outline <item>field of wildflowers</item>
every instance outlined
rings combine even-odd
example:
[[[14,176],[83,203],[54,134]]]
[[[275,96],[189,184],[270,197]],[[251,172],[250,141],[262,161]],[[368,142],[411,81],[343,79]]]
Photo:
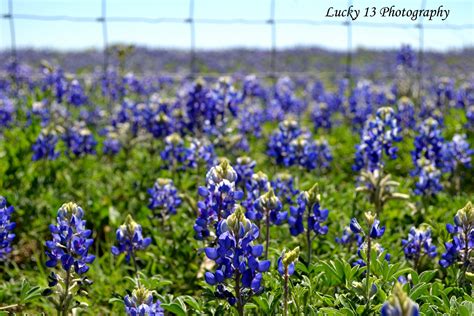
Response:
[[[128,73],[121,67],[112,67],[107,71],[71,72],[45,62],[40,65],[7,63],[0,79],[0,315],[332,315],[474,315],[474,185],[471,159],[474,153],[474,91],[472,51],[453,58],[428,56],[422,79],[415,52],[406,45],[397,53],[379,54],[372,64],[370,53],[363,54],[351,80],[344,79],[337,70],[323,78],[268,78],[237,74],[233,77],[174,79],[166,76]]]

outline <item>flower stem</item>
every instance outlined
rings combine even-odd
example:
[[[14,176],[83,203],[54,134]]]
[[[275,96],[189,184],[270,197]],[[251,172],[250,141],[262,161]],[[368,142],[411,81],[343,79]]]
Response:
[[[289,267],[285,266],[284,279],[284,301],[283,316],[287,316],[288,314],[288,276],[288,268]]]
[[[237,308],[239,316],[243,316],[244,314],[244,306],[241,295],[240,286],[240,272],[241,271],[237,270],[235,280],[235,288],[234,288],[237,301]]]
[[[140,286],[140,279],[138,273],[138,267],[137,262],[135,256],[135,255],[132,250],[131,255],[133,262],[135,275],[137,282],[138,286]]]
[[[369,310],[370,310],[370,292],[371,288],[370,283],[370,274],[371,254],[371,239],[370,235],[368,235],[367,244],[367,260],[366,279],[367,301],[367,305],[366,309]]]
[[[266,226],[266,230],[265,241],[266,239],[265,248],[265,259],[268,259],[268,253],[270,234],[270,217],[269,212],[267,209],[265,212],[266,216],[265,220]]]

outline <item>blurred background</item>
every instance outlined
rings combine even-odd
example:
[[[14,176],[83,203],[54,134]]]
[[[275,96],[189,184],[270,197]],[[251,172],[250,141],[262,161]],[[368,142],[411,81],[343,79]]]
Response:
[[[55,60],[67,68],[84,67],[88,65],[113,63],[113,49],[119,45],[132,46],[127,60],[136,70],[144,71],[149,69],[173,72],[233,72],[250,63],[256,71],[265,72],[306,71],[307,64],[295,66],[296,61],[287,60],[296,53],[306,59],[318,55],[328,59],[339,55],[346,63],[351,62],[352,54],[363,50],[378,51],[397,50],[403,44],[408,44],[417,52],[460,53],[473,50],[474,42],[474,6],[472,0],[379,0],[348,0],[315,1],[311,0],[158,0],[80,0],[1,0],[1,57],[11,56],[32,63],[42,58]],[[451,13],[446,21],[436,18],[431,21],[421,18],[415,21],[405,18],[359,17],[355,22],[344,18],[325,18],[326,11],[331,6],[342,9],[347,8],[351,4],[360,9],[373,6],[379,8],[396,4],[396,8],[419,9],[436,9],[441,5]],[[139,64],[144,55],[154,59],[146,64]],[[221,64],[208,67],[206,59],[216,60]]]

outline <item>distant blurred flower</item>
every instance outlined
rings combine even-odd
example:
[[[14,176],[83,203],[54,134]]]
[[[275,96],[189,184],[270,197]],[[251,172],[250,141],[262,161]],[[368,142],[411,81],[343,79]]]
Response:
[[[11,221],[11,216],[14,211],[14,206],[7,206],[7,199],[0,195],[0,261],[6,260],[7,256],[12,250],[11,244],[16,236],[13,232],[13,230],[16,226],[16,223]]]
[[[59,157],[60,153],[59,151],[56,151],[56,148],[58,140],[58,136],[54,132],[42,131],[35,142],[32,146],[33,153],[32,160],[35,161],[44,159],[53,160]]]
[[[177,189],[174,185],[173,180],[160,178],[157,180],[152,188],[148,189],[148,193],[150,196],[149,201],[148,208],[153,211],[155,217],[160,217],[164,219],[169,216],[176,214],[177,209],[181,204],[182,200],[179,196]]]

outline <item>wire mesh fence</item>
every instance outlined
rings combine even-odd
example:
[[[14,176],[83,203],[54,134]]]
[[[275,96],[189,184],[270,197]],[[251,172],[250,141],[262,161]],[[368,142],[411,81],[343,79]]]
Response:
[[[196,25],[200,24],[217,25],[226,25],[230,24],[241,25],[266,25],[270,28],[269,69],[262,75],[274,78],[280,74],[277,70],[277,46],[278,30],[277,25],[303,25],[316,27],[321,26],[339,26],[346,29],[347,33],[346,63],[345,76],[350,79],[352,75],[353,45],[354,27],[372,28],[413,29],[418,35],[419,74],[422,78],[423,61],[425,38],[424,33],[426,29],[452,30],[458,32],[463,32],[467,30],[474,30],[474,24],[453,24],[447,23],[425,24],[421,18],[418,23],[385,23],[374,21],[352,21],[349,17],[343,21],[314,19],[275,18],[275,11],[277,4],[277,0],[269,0],[268,19],[228,18],[195,18],[196,0],[189,0],[189,12],[186,18],[123,16],[111,16],[107,15],[108,0],[100,0],[100,16],[92,16],[53,15],[35,14],[27,14],[15,13],[14,6],[14,0],[7,0],[7,13],[3,15],[3,19],[8,21],[10,35],[11,55],[13,62],[18,63],[17,44],[17,35],[15,31],[15,20],[40,21],[64,21],[80,23],[92,22],[101,24],[102,34],[103,70],[106,71],[109,65],[110,57],[109,25],[115,23],[145,23],[152,24],[181,23],[189,25],[189,76],[195,76],[199,75],[196,65],[197,58],[196,49]],[[420,9],[425,9],[427,0],[420,0]],[[348,6],[352,5],[352,0],[348,0]]]

